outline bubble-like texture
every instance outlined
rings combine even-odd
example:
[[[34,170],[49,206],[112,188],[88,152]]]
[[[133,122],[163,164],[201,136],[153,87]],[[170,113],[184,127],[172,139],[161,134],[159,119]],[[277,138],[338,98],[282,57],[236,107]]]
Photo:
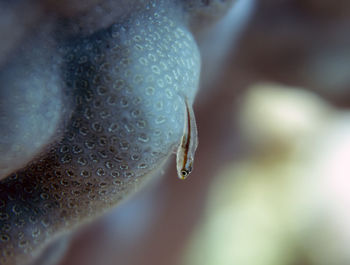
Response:
[[[119,22],[88,37],[73,37],[60,42],[59,53],[62,59],[61,76],[64,81],[63,91],[72,101],[72,115],[64,130],[62,139],[38,159],[0,182],[0,264],[11,264],[23,262],[34,256],[53,238],[63,232],[102,213],[120,201],[142,178],[154,174],[166,160],[180,140],[183,132],[185,111],[184,96],[192,103],[198,84],[200,61],[197,47],[193,38],[182,22],[182,18],[164,1],[153,1],[141,12],[137,12]]]

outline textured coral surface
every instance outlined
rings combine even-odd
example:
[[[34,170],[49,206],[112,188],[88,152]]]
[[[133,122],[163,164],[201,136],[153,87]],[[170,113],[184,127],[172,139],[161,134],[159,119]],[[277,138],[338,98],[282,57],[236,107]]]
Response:
[[[0,194],[0,264],[21,264],[36,256],[44,246],[58,236],[102,213],[116,204],[137,187],[142,179],[157,174],[180,141],[183,131],[185,112],[184,97],[192,104],[198,87],[200,64],[198,48],[192,35],[187,27],[188,17],[181,1],[154,0],[141,5],[119,17],[113,24],[94,28],[93,32],[67,29],[80,19],[57,18],[47,30],[40,27],[9,58],[0,73],[1,89],[0,109],[1,113],[0,126],[1,171]],[[208,8],[203,3],[196,8]]]

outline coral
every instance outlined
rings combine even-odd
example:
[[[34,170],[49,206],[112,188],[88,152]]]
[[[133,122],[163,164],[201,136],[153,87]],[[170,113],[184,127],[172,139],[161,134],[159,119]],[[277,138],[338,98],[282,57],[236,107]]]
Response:
[[[119,22],[86,37],[74,36],[57,41],[58,57],[52,56],[47,59],[47,70],[40,68],[35,60],[30,61],[35,65],[27,66],[33,79],[42,81],[43,87],[32,81],[26,74],[20,75],[3,73],[3,75],[19,82],[19,88],[26,90],[44,87],[53,90],[57,89],[54,81],[43,78],[57,73],[50,71],[50,65],[61,68],[59,73],[64,81],[62,92],[71,101],[63,103],[71,108],[72,114],[66,123],[62,137],[45,153],[41,153],[38,158],[3,180],[0,185],[0,236],[1,264],[19,263],[37,254],[39,250],[59,234],[100,214],[116,204],[138,185],[139,181],[149,175],[155,174],[177,145],[182,135],[185,109],[183,99],[184,93],[192,103],[198,84],[200,61],[196,45],[192,36],[182,23],[181,12],[169,12],[169,3],[153,1],[141,12],[136,12]],[[43,101],[44,106],[39,104],[40,113],[47,113],[46,106],[53,107],[55,103]],[[26,113],[35,118],[36,113]],[[40,114],[35,120],[42,120]],[[52,92],[52,102],[56,100]],[[2,108],[7,108],[7,104],[2,104]],[[31,140],[24,138],[25,144]],[[41,132],[33,131],[35,136]]]
[[[187,7],[188,2],[165,0],[151,0],[122,15],[110,16],[118,20],[108,25],[108,19],[101,23],[93,23],[83,28],[79,26],[89,17],[87,12],[79,18],[58,18],[55,28],[48,33],[34,34],[26,44],[11,59],[0,72],[1,91],[0,110],[2,114],[0,121],[1,174],[0,191],[0,264],[23,264],[37,257],[44,248],[57,237],[102,214],[135,190],[143,180],[157,174],[179,143],[182,137],[186,109],[184,101],[186,97],[191,107],[197,92],[200,68],[200,58],[197,46],[189,27],[192,14],[196,14],[203,5]],[[73,16],[74,12],[59,10],[66,15]],[[104,1],[107,6],[111,1]]]
[[[34,157],[45,150],[46,145],[61,135],[60,130],[61,119],[68,115],[67,99],[62,92],[63,81],[60,75],[60,58],[53,48],[54,43],[53,39],[42,42],[37,38],[18,50],[18,55],[13,58],[0,73],[0,82],[1,86],[0,95],[0,151],[1,155],[0,164],[0,179],[2,179],[15,170],[24,166]]]

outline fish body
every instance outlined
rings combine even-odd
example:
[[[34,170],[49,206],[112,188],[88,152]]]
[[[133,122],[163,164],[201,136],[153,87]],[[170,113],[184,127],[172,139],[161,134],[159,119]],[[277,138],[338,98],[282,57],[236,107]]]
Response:
[[[185,114],[185,119],[184,132],[180,143],[177,150],[177,159],[176,157],[177,165],[177,172],[179,179],[183,180],[187,178],[190,173],[192,172],[195,152],[197,148],[198,144],[198,134],[196,122],[193,107],[188,104],[187,98],[184,99],[186,109]]]

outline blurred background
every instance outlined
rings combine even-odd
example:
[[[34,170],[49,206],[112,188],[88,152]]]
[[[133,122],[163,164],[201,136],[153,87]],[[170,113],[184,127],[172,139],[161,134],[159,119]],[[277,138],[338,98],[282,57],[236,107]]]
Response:
[[[350,265],[350,111],[350,0],[238,0],[234,6],[222,20],[196,35],[202,53],[203,63],[201,86],[194,106],[198,124],[199,142],[193,173],[186,181],[179,181],[176,176],[174,156],[162,175],[105,216],[75,232],[60,265],[113,265],[200,265]],[[41,4],[29,4],[31,12],[8,19],[2,17],[2,33],[6,34],[8,22],[19,27],[15,34],[0,46],[4,54],[28,32],[27,26],[38,23],[46,9],[56,9],[61,15],[72,16],[81,9],[86,9],[97,1],[76,1],[72,3],[45,1]]]

